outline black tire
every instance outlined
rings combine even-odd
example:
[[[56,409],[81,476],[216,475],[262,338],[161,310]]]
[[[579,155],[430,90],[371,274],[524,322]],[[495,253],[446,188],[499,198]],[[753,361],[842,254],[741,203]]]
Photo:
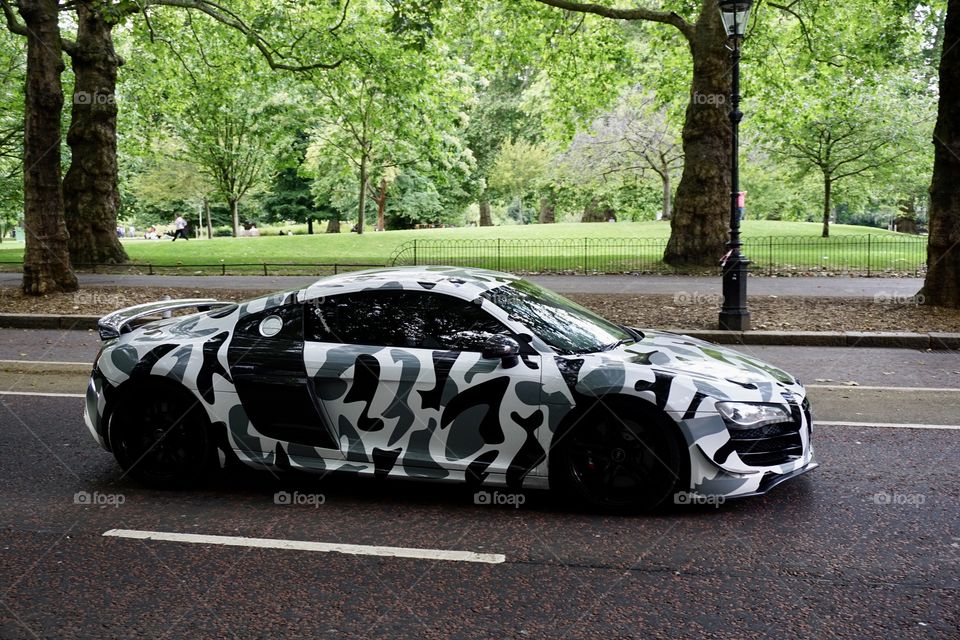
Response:
[[[178,489],[189,488],[200,484],[210,467],[215,450],[206,416],[197,399],[186,390],[171,384],[140,385],[123,395],[117,406],[111,413],[109,425],[109,442],[115,457],[125,473],[143,485],[159,489]]]
[[[678,488],[682,489],[688,480],[682,476],[687,466],[682,458],[685,454],[680,445],[678,427],[671,420],[651,410],[643,411],[636,404],[614,401],[599,403],[585,412],[572,416],[568,427],[560,432],[551,451],[550,475],[552,484],[580,504],[599,510],[626,513],[651,511],[673,497]]]

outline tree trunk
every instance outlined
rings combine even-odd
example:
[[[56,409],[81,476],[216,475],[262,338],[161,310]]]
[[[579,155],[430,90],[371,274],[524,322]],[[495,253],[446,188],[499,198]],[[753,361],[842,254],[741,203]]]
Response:
[[[27,78],[25,91],[24,154],[24,216],[25,246],[22,287],[25,294],[40,295],[57,291],[74,291],[79,284],[71,267],[68,246],[68,234],[63,215],[64,210],[60,164],[61,130],[60,119],[63,107],[61,41],[58,23],[59,13],[58,0],[20,0],[19,10],[27,28]]]
[[[339,219],[335,218],[328,219],[328,224],[326,229],[326,233],[340,233],[340,223]]]
[[[539,222],[542,224],[550,224],[555,223],[555,206],[552,199],[544,197],[540,201],[540,205]]]
[[[119,200],[116,137],[117,109],[115,99],[117,69],[120,63],[113,47],[110,22],[106,21],[94,2],[83,1],[76,4],[77,36],[75,47],[71,52],[72,65],[75,76],[71,122],[66,141],[71,149],[71,163],[63,181],[65,218],[69,234],[69,252],[74,263],[105,264],[125,262],[128,257],[116,234]]]
[[[385,178],[382,178],[380,183],[378,196],[376,201],[378,213],[376,231],[384,231],[385,227],[385,223],[384,219],[385,215],[385,207],[387,196],[387,182]]]
[[[823,208],[822,235],[823,238],[829,238],[829,232],[831,204],[832,181],[830,177],[824,176],[824,193]]]
[[[493,226],[490,203],[488,199],[484,198],[479,201],[479,227],[489,227]]]
[[[203,206],[205,217],[207,233],[207,239],[213,239],[213,233],[211,212],[208,198],[204,196],[203,201]]]
[[[585,223],[603,222],[606,220],[604,211],[600,207],[598,202],[596,199],[592,199],[585,207],[582,216],[581,221]]]
[[[731,89],[730,60],[729,52],[725,47],[726,37],[715,1],[705,0],[689,44],[694,64],[690,97],[686,110],[682,139],[685,162],[677,191],[671,223],[671,235],[664,254],[664,261],[672,265],[716,266],[725,251],[731,191],[729,101]]]
[[[307,227],[308,235],[313,235],[314,232],[313,227],[313,222],[314,222],[313,218],[308,218],[307,221]]]
[[[234,198],[228,198],[228,202],[231,215],[232,225],[233,237],[239,237],[239,214],[238,199]]]
[[[358,213],[357,231],[358,235],[362,235],[364,227],[365,210],[366,202],[366,192],[368,184],[368,157],[364,154],[361,159],[360,168],[360,179]]]
[[[662,210],[659,217],[660,220],[671,220],[671,181],[669,173],[666,172],[661,175],[662,181]]]
[[[960,156],[960,94],[960,8],[960,0],[949,0],[945,22],[943,49],[939,70],[940,88],[938,115],[933,137],[935,150],[933,173],[930,192],[929,227],[927,272],[923,289],[924,303],[960,309]]]

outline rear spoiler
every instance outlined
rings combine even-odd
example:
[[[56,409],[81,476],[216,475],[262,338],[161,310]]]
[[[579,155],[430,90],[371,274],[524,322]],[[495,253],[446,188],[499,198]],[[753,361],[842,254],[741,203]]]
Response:
[[[212,299],[179,299],[177,300],[166,300],[142,304],[119,310],[101,318],[98,322],[98,328],[101,339],[105,340],[118,337],[123,333],[130,330],[130,324],[139,319],[154,315],[161,315],[176,310],[194,308],[201,312],[216,308],[229,306],[235,304],[231,302],[223,302]]]

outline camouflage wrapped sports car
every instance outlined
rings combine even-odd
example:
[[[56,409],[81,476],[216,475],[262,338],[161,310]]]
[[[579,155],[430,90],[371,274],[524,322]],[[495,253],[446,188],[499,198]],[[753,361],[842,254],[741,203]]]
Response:
[[[365,271],[324,278],[310,286],[237,304],[195,299],[158,302],[117,311],[99,321],[104,345],[96,360],[86,397],[85,421],[96,440],[113,454],[129,475],[150,486],[188,486],[211,468],[232,460],[259,467],[452,481],[508,487],[559,489],[589,505],[616,510],[648,509],[663,502],[754,495],[816,467],[811,440],[811,416],[803,385],[788,373],[733,351],[681,335],[623,327],[602,318],[556,294],[509,274],[474,269],[423,267]],[[155,319],[181,309],[197,309],[190,315]]]

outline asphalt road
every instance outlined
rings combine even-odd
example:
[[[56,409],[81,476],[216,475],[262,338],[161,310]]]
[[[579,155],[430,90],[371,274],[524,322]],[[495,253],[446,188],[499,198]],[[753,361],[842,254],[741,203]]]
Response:
[[[17,395],[23,391],[81,393],[84,378],[76,372],[56,373],[57,365],[2,365],[0,410],[0,638],[64,637],[609,638],[656,637],[957,638],[960,628],[960,429],[895,428],[888,424],[960,425],[960,364],[958,354],[897,350],[764,347],[750,351],[800,374],[811,387],[817,424],[814,436],[821,468],[762,497],[711,506],[675,507],[644,517],[613,517],[580,512],[545,494],[527,493],[520,507],[476,505],[474,494],[460,487],[334,479],[316,480],[242,471],[219,474],[203,491],[169,493],[144,490],[122,476],[112,457],[94,444],[81,421],[81,398]],[[504,561],[495,564],[104,537],[115,529],[500,554]],[[0,359],[90,361],[98,345],[91,334],[0,331]],[[278,504],[277,492],[285,492],[295,504]]]

